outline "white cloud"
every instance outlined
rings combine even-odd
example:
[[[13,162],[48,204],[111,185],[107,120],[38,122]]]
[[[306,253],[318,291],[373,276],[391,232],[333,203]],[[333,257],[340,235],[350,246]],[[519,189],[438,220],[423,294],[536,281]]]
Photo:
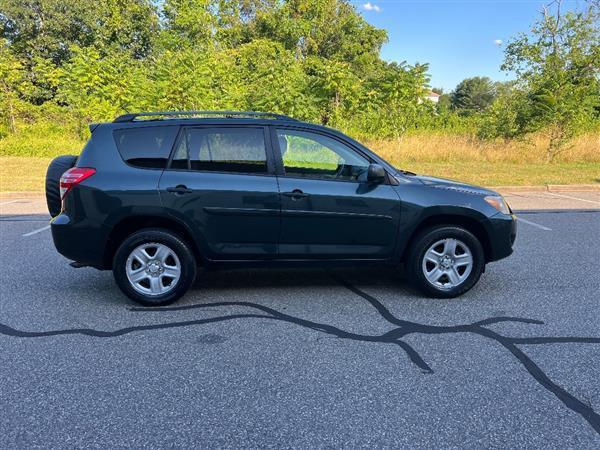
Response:
[[[498,46],[502,45],[503,41],[502,39],[495,39],[494,42],[494,44]]]
[[[382,11],[382,10],[378,5],[368,2],[362,5],[362,6],[364,10],[369,11],[373,11],[378,13]]]

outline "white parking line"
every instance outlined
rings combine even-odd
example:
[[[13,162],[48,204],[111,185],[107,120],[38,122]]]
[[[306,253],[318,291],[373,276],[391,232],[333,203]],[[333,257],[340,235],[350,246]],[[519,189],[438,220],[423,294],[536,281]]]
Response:
[[[18,200],[13,200],[0,203],[0,207],[2,205],[4,205],[20,202],[21,200],[16,199]]]
[[[551,231],[553,230],[549,228],[539,224],[526,220],[520,217],[517,217],[518,222],[519,221],[546,231]]]
[[[26,233],[21,236],[26,237],[27,237],[38,233],[46,230],[50,228],[50,225],[48,225],[46,226],[28,233]]]
[[[600,205],[600,201],[585,199],[580,198],[566,195],[553,193],[552,192],[548,192],[548,194],[559,197],[586,202]]]

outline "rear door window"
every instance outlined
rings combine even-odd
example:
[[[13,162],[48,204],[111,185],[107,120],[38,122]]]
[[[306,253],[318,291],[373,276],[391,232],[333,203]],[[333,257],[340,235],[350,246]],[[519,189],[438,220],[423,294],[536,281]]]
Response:
[[[257,127],[224,127],[222,128],[185,128],[182,132],[171,163],[171,169],[200,171],[228,172],[254,174],[268,174],[264,129]]]
[[[157,126],[155,127],[144,127],[115,130],[113,135],[119,152],[124,160],[130,165],[143,168],[165,168],[179,128],[176,126]]]

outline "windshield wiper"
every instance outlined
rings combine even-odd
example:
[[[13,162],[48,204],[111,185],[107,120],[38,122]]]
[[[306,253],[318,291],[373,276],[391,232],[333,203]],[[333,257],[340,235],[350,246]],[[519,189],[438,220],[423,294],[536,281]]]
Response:
[[[413,172],[401,169],[397,169],[397,171],[404,175],[411,176],[416,176],[417,174]]]

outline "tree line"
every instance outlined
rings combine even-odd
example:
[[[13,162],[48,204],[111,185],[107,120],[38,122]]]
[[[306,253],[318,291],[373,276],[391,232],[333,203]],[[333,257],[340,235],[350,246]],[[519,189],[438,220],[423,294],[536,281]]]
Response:
[[[600,53],[599,10],[597,2],[590,2],[580,10],[563,13],[555,1],[529,31],[516,37],[506,46],[504,68],[516,74],[515,82],[499,83],[480,77],[464,80],[451,94],[443,95],[438,105],[424,99],[430,91],[427,64],[388,63],[380,58],[380,49],[387,40],[386,32],[369,24],[348,0],[94,0],[0,0],[0,138],[19,132],[19,123],[46,120],[77,123],[82,134],[88,121],[110,120],[122,112],[147,110],[224,109],[268,111],[340,128],[359,138],[399,138],[413,130],[435,130],[476,133],[481,139],[515,139],[543,129],[548,135],[548,160],[552,159],[577,132],[597,127],[600,120]]]

